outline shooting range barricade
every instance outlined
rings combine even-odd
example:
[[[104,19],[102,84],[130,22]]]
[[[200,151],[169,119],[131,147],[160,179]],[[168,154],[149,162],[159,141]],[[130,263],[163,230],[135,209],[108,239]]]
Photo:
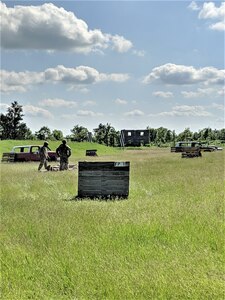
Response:
[[[181,157],[184,158],[191,158],[198,157],[202,157],[201,151],[200,148],[192,147],[193,148],[186,149],[182,152]]]
[[[99,156],[97,154],[97,150],[95,149],[93,150],[86,150],[86,156]]]
[[[1,162],[14,162],[15,160],[15,153],[3,153],[2,156]]]
[[[78,198],[104,198],[108,199],[117,198],[127,198],[129,194],[129,176],[130,162],[78,162]]]

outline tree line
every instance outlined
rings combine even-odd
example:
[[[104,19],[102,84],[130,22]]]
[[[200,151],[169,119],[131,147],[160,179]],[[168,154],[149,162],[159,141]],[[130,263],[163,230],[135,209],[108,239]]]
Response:
[[[17,101],[13,101],[8,109],[6,114],[1,113],[0,118],[0,135],[2,140],[8,139],[19,140],[61,140],[64,138],[77,142],[91,141],[110,146],[120,146],[120,131],[117,131],[110,123],[104,124],[100,123],[97,128],[93,129],[93,133],[88,131],[88,129],[77,124],[70,130],[71,134],[64,137],[62,131],[57,129],[51,131],[48,126],[42,126],[39,130],[34,133],[27,127],[26,123],[22,122],[24,117],[22,105],[19,105]],[[149,130],[150,144],[159,146],[178,141],[192,140],[209,142],[216,141],[223,143],[225,143],[225,129],[220,129],[220,130],[208,128],[201,129],[197,132],[193,132],[187,127],[183,132],[176,134],[175,130],[171,130],[163,127],[155,128],[148,127],[145,129]]]

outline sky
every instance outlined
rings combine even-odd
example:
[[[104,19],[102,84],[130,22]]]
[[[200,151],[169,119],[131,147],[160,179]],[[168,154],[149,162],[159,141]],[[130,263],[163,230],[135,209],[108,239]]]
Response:
[[[219,1],[210,2],[198,1],[71,1],[0,1],[1,29],[1,112],[5,113],[12,102],[16,101],[23,106],[24,116],[23,120],[33,132],[37,131],[43,126],[48,126],[51,130],[59,129],[67,136],[75,125],[84,126],[91,131],[101,123],[110,123],[116,130],[166,127],[179,133],[188,127],[194,132],[207,127],[218,129],[224,128],[224,43],[225,21],[225,2]]]

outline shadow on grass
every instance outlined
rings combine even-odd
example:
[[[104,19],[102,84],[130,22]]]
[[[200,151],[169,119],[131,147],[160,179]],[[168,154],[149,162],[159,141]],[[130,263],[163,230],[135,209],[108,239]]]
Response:
[[[128,200],[128,196],[118,196],[112,195],[104,196],[100,195],[102,196],[82,197],[80,197],[78,195],[68,199],[64,199],[64,201],[74,201],[78,202],[83,201],[103,201],[105,202],[110,201],[108,202],[117,201]]]

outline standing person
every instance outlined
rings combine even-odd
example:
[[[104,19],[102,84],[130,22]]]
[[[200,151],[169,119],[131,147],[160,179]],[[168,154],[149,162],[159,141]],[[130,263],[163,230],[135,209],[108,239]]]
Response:
[[[40,157],[40,163],[38,169],[39,172],[44,165],[44,167],[46,170],[49,170],[49,167],[47,161],[49,157],[48,156],[48,150],[49,150],[51,149],[47,146],[49,145],[48,142],[45,141],[43,145],[40,149],[39,151]]]
[[[71,155],[71,148],[65,143],[67,143],[66,140],[63,140],[62,143],[56,150],[57,155],[60,157],[60,171],[63,170],[68,170],[68,159]]]

